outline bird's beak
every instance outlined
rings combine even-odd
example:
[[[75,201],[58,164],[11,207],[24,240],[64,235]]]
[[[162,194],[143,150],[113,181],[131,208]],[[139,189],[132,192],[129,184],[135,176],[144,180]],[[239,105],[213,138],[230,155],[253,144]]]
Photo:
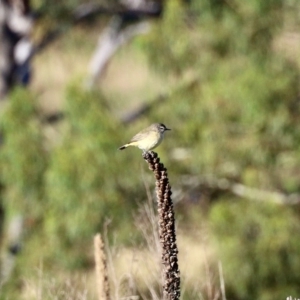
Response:
[[[171,130],[172,129],[166,128],[165,127],[166,132],[167,130]]]

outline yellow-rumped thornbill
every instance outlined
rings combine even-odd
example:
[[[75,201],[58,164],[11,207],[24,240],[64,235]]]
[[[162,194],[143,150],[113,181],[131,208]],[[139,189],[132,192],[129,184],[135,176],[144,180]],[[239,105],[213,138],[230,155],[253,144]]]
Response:
[[[145,152],[147,152],[157,147],[162,141],[163,140],[165,131],[171,130],[161,123],[155,123],[144,129],[138,133],[126,144],[120,147],[119,150],[123,150],[129,146],[133,146],[137,147]]]

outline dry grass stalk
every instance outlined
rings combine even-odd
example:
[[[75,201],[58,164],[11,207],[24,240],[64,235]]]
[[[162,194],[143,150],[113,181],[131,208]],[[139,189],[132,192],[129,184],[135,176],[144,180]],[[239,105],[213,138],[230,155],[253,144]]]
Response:
[[[95,258],[96,276],[97,283],[98,297],[99,300],[109,300],[110,298],[110,294],[108,278],[108,273],[107,268],[106,257],[104,249],[104,244],[100,234],[96,234],[94,238],[94,254]]]
[[[175,218],[171,196],[172,193],[168,178],[167,170],[164,166],[155,152],[150,151],[150,152],[143,153],[143,157],[147,162],[149,166],[149,169],[153,171],[156,179],[156,189],[157,199],[159,231],[159,235],[162,252],[163,276],[164,280],[163,287],[164,300],[178,300],[180,297],[180,274],[178,264],[178,257],[177,259],[178,251],[176,242],[175,225]]]

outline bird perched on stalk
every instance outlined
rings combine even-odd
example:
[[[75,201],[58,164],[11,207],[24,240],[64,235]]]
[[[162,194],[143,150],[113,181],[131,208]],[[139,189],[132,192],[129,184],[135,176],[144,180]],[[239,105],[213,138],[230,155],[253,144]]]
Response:
[[[149,151],[157,147],[162,141],[163,140],[165,131],[171,130],[161,123],[155,123],[144,129],[138,133],[126,144],[120,147],[119,150],[123,150],[129,146],[133,146],[137,147],[142,150],[143,150],[144,153]]]

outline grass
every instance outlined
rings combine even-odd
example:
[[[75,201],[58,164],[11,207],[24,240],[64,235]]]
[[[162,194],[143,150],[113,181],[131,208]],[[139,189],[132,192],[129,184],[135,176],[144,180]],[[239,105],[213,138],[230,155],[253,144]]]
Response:
[[[134,247],[125,247],[116,244],[112,245],[105,244],[106,250],[108,271],[111,290],[111,299],[117,300],[124,299],[151,299],[156,300],[161,299],[160,289],[161,285],[160,252],[156,222],[156,216],[154,210],[154,204],[152,199],[148,199],[148,201],[140,206],[135,222],[142,233],[144,240],[141,244]],[[202,237],[206,235],[202,230],[197,230],[193,233],[180,229],[180,223],[177,238],[178,236],[179,260],[179,264],[183,280],[182,285],[183,299],[188,299],[185,294],[188,291],[193,291],[193,299],[214,299],[222,299],[220,298],[215,298],[216,292],[213,287],[218,280],[217,275],[211,269],[211,260],[213,256],[213,252],[208,239]],[[63,270],[56,270],[56,273],[49,274],[42,264],[36,269],[30,271],[29,275],[24,281],[22,289],[22,299],[26,300],[57,299],[69,300],[102,299],[97,296],[97,282],[98,277],[94,269],[77,272],[68,273]],[[93,242],[91,238],[90,248],[93,248]]]

